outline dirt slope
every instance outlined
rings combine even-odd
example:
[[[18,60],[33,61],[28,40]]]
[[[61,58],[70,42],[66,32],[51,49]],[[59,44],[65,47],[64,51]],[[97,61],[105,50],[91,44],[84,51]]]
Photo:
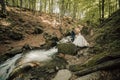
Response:
[[[34,14],[31,12],[26,10],[22,10],[21,13],[19,8],[17,8],[7,7],[8,15],[6,19],[4,19],[0,18],[0,55],[1,55],[7,51],[11,50],[17,47],[22,47],[26,44],[29,44],[30,46],[34,46],[38,47],[43,44],[45,43],[44,34],[44,33],[48,33],[50,35],[54,35],[58,37],[59,38],[61,38],[63,34],[70,30],[70,27],[74,27],[72,26],[77,23],[74,19],[74,21],[70,18],[65,17],[60,19],[65,22],[62,22],[62,26],[61,23],[57,16],[56,18],[54,14],[53,15],[49,15],[45,13],[38,13]],[[42,30],[44,32],[39,32]]]

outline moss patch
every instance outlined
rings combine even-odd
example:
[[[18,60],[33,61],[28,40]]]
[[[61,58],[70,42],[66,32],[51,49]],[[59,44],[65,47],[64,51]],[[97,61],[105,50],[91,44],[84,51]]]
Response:
[[[110,16],[112,17],[108,18],[108,21],[104,23],[103,23],[101,28],[96,28],[97,31],[95,32],[95,36],[93,37],[96,42],[95,41],[95,45],[93,49],[93,50],[96,54],[96,55],[82,65],[78,64],[80,65],[76,65],[70,66],[70,68],[72,71],[76,71],[84,69],[90,67],[94,66],[98,64],[106,62],[106,61],[118,58],[120,58],[120,36],[119,38],[120,34],[120,17],[119,13],[120,15],[120,10],[116,11],[113,15]]]
[[[70,43],[62,43],[57,45],[58,49],[58,53],[62,53],[66,54],[75,55],[77,50],[77,48],[74,44]]]

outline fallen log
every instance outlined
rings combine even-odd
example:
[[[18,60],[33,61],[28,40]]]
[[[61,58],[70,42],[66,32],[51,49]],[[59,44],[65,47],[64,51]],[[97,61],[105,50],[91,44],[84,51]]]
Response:
[[[116,59],[109,61],[96,65],[95,66],[83,69],[84,70],[74,72],[75,75],[80,76],[86,75],[90,73],[95,72],[100,70],[104,70],[112,68],[115,68],[120,66],[120,58],[119,58],[117,59]]]

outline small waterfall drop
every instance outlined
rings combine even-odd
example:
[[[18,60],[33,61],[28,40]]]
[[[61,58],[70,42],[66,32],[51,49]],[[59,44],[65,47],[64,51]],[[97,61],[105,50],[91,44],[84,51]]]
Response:
[[[15,68],[16,70],[16,67],[19,68],[19,66],[24,65],[27,63],[38,62],[43,62],[43,63],[47,61],[49,61],[53,59],[52,56],[58,52],[58,49],[55,47],[52,48],[48,50],[42,49],[44,50],[34,50],[27,52],[23,54],[22,53],[20,54],[15,55],[14,57],[9,59],[2,64],[0,66],[0,80],[6,80],[12,72]],[[76,37],[74,42],[72,43],[80,47],[87,46],[89,46],[85,44],[88,44],[84,37],[81,35],[80,35]],[[58,42],[58,44],[61,43],[66,43],[70,41],[72,39],[70,38],[72,37],[68,36],[64,38]]]
[[[52,48],[48,50],[33,50],[28,52],[24,54],[20,53],[22,54],[18,54],[12,58],[9,59],[2,64],[0,66],[0,80],[6,80],[14,69],[20,65],[23,65],[27,63],[34,62],[43,62],[47,61],[52,60],[52,55],[53,55],[58,52],[58,49],[54,47],[55,48]]]
[[[21,56],[23,54],[18,54],[16,55],[12,58],[9,59],[2,64],[0,66],[0,80],[6,80],[6,79],[15,67],[15,63],[17,59],[18,60]]]

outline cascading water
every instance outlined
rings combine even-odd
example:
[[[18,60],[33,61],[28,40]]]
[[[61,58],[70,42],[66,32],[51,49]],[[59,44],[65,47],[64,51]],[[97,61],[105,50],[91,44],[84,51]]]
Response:
[[[56,52],[57,54],[58,49],[57,51],[57,48],[53,47],[55,48],[52,48],[48,50],[33,50],[27,53],[24,54],[20,53],[22,54],[18,54],[12,58],[9,59],[2,64],[0,66],[0,80],[6,80],[9,76],[11,73],[17,66],[27,64],[25,63],[36,62],[43,62],[52,60],[52,54],[53,56]]]
[[[25,63],[39,62],[43,62],[43,63],[47,61],[49,61],[53,59],[52,56],[59,51],[58,50],[56,47],[54,47],[48,50],[33,50],[23,54],[21,53],[22,54],[18,54],[12,58],[9,59],[2,64],[0,66],[0,80],[6,80],[13,71],[14,70],[17,68],[20,68],[18,67],[27,64]],[[80,47],[87,46],[88,43],[87,42],[84,37],[80,34],[81,35],[76,36],[76,38],[73,43],[74,44]],[[69,36],[65,38],[63,38],[60,42],[59,40],[58,44],[61,43],[65,43],[70,41],[71,39],[71,37]]]
[[[9,75],[15,67],[15,63],[17,59],[18,60],[21,56],[23,54],[18,54],[12,58],[9,59],[2,64],[0,66],[0,80],[6,80],[9,76]]]

